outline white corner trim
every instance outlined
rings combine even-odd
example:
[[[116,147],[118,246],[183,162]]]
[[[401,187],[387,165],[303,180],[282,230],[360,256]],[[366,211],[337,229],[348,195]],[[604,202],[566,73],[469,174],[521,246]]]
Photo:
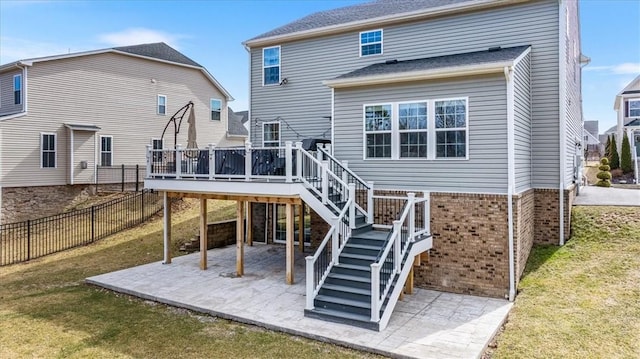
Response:
[[[564,235],[564,190],[566,159],[566,75],[567,71],[566,66],[566,60],[567,56],[566,51],[566,18],[565,13],[567,9],[565,5],[565,0],[560,0],[558,4],[559,18],[559,55],[564,54],[564,56],[559,56],[559,72],[558,76],[559,80],[559,148],[560,155],[559,162],[559,243],[561,246],[565,244]]]
[[[507,136],[508,184],[507,190],[508,220],[508,239],[509,279],[509,301],[515,300],[516,284],[515,262],[514,253],[514,229],[513,206],[513,194],[515,190],[515,97],[514,70],[513,66],[503,68],[506,80],[507,96]]]

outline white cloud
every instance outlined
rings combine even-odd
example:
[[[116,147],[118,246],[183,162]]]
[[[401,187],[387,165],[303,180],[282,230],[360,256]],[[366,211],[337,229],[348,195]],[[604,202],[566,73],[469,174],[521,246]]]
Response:
[[[58,44],[34,41],[16,38],[6,37],[0,37],[0,64],[3,64],[14,61],[24,59],[62,54],[81,51],[83,49],[68,47],[62,44]]]
[[[618,75],[635,74],[640,74],[640,63],[622,63],[617,65],[597,66],[587,66],[583,69],[586,71],[598,71],[605,72]]]
[[[161,31],[143,28],[130,28],[121,31],[99,35],[98,38],[101,42],[105,43],[111,46],[123,46],[149,43],[164,42],[177,49],[179,48],[178,41],[186,36],[174,34],[169,34]]]

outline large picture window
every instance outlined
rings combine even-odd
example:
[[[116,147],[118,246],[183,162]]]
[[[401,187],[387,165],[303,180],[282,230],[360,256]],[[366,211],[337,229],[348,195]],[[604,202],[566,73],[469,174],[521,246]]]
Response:
[[[392,134],[392,116],[391,105],[374,105],[370,106],[365,106],[365,125],[366,147],[366,158],[390,158],[392,154],[391,140]]]
[[[112,166],[113,162],[113,136],[100,136],[100,166]]]
[[[52,133],[41,133],[41,168],[56,168],[56,135]]]
[[[280,82],[280,46],[263,48],[263,85],[278,85]]]
[[[467,98],[429,100],[363,105],[364,129],[364,159],[414,159],[419,158],[432,160],[441,159],[466,159],[468,155],[468,117]]]
[[[263,147],[280,147],[280,122],[268,122],[263,124]]]
[[[629,100],[628,103],[628,112],[627,117],[640,117],[640,99],[636,100]]]

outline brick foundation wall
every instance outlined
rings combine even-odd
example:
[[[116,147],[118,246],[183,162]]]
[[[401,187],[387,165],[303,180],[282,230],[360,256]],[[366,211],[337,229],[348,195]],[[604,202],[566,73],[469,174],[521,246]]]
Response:
[[[514,219],[514,247],[515,269],[518,280],[522,275],[534,241],[535,223],[535,199],[534,190],[531,189],[515,197],[513,201]]]
[[[504,297],[508,292],[508,220],[507,197],[503,195],[474,194],[431,193],[431,229],[433,237],[433,245],[427,263],[422,263],[415,271],[415,282],[417,286],[432,289],[451,292],[496,297]]]
[[[559,190],[553,189],[534,189],[535,203],[535,230],[534,243],[539,244],[553,244],[558,245],[560,242],[559,197]],[[571,208],[575,195],[576,188],[573,184],[570,188],[564,191],[564,233],[565,241],[571,237],[570,229],[571,227]]]
[[[310,234],[311,248],[314,249],[319,246],[331,227],[324,219],[311,208],[309,208],[310,212]]]
[[[16,222],[43,217],[60,213],[66,208],[95,194],[95,187],[91,185],[65,185],[63,186],[42,186],[20,187],[6,187],[2,188],[2,206],[0,209],[0,218],[2,223],[7,223]]]
[[[265,241],[266,230],[267,216],[267,203],[252,203],[252,213],[249,215],[252,215],[252,241],[257,242],[264,243]]]

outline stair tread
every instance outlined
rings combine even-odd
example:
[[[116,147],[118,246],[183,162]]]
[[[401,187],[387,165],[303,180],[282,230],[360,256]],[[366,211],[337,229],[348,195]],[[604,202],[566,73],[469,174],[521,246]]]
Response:
[[[325,289],[337,291],[340,291],[348,293],[366,295],[370,295],[370,290],[359,288],[350,287],[346,286],[328,283],[324,283],[321,289]]]
[[[343,251],[340,255],[340,257],[350,258],[354,259],[369,260],[376,261],[374,260],[378,257],[374,255],[365,255],[361,254],[349,253]]]
[[[327,278],[332,278],[351,281],[365,283],[370,283],[372,278],[368,277],[361,277],[338,273],[329,273]]]
[[[381,245],[361,244],[351,243],[347,242],[345,245],[345,247],[355,248],[360,249],[375,250],[379,250],[384,247]]]
[[[347,312],[340,311],[324,308],[315,308],[311,311],[318,314],[351,320],[361,322],[370,323],[370,316]]]
[[[326,302],[336,304],[349,306],[361,308],[371,308],[371,300],[366,301],[362,301],[350,299],[341,298],[333,296],[327,295],[320,295],[320,294],[315,297],[315,301],[319,301]]]
[[[369,266],[363,266],[355,264],[343,263],[339,263],[334,266],[334,268],[340,268],[356,270],[360,270],[369,272],[371,271],[371,267]]]
[[[379,240],[386,240],[390,232],[386,231],[370,230],[372,231],[363,232],[352,236],[352,238],[366,239]]]

